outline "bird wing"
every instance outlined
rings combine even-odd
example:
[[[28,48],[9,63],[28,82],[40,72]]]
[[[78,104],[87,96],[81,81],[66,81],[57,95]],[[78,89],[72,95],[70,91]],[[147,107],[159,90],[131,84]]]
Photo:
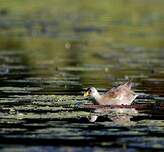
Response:
[[[132,101],[135,95],[135,91],[134,93],[131,89],[132,83],[130,82],[128,82],[124,84],[117,87],[115,87],[106,92],[103,96],[103,99],[102,99],[106,104],[108,101],[109,105],[111,103],[116,104],[121,103],[128,102]]]
[[[103,96],[107,98],[114,99],[120,98],[120,90],[121,92],[120,88],[116,87],[117,88],[113,88],[106,92]]]

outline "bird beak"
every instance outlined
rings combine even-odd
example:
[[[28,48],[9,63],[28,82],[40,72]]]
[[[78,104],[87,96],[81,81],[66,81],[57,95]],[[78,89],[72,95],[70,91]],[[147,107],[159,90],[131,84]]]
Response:
[[[89,96],[89,92],[87,92],[89,91],[85,92],[83,96],[85,97]]]

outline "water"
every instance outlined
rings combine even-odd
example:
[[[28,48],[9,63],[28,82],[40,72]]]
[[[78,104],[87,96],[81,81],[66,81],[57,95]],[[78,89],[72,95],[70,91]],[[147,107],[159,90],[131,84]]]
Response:
[[[64,0],[58,1],[49,0],[47,1],[13,1],[8,0],[0,2],[0,78],[1,82],[0,87],[0,134],[1,140],[0,151],[100,151],[163,151],[164,143],[164,115],[163,111],[164,87],[164,52],[164,40],[163,21],[164,17],[163,6],[164,2],[162,0],[150,1],[144,0],[140,1],[125,1],[121,0],[117,1],[78,1],[70,0],[69,2]],[[134,83],[133,90],[141,95],[134,102],[132,107],[113,107],[95,107],[91,105],[91,99],[87,99],[82,96],[87,87],[92,86],[97,87],[101,94],[111,87],[126,82],[130,78]],[[89,121],[90,117],[97,115],[97,120],[93,123]],[[97,112],[93,111],[97,108]]]

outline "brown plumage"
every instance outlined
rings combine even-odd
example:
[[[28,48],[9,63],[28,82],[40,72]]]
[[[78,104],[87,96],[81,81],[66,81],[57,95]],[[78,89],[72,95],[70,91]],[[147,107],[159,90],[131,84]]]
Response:
[[[95,98],[97,104],[102,105],[130,105],[137,96],[137,94],[133,91],[131,90],[132,84],[131,82],[126,82],[126,83],[117,87],[111,89],[104,94],[102,95],[99,94],[97,90],[93,87],[89,88],[85,94],[83,95],[88,96],[93,96],[91,97]]]

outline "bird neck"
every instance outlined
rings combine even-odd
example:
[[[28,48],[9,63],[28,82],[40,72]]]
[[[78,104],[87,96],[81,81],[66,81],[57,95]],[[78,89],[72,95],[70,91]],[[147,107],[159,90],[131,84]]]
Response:
[[[96,101],[97,101],[101,99],[101,95],[97,92],[96,92],[93,97],[94,97]]]

